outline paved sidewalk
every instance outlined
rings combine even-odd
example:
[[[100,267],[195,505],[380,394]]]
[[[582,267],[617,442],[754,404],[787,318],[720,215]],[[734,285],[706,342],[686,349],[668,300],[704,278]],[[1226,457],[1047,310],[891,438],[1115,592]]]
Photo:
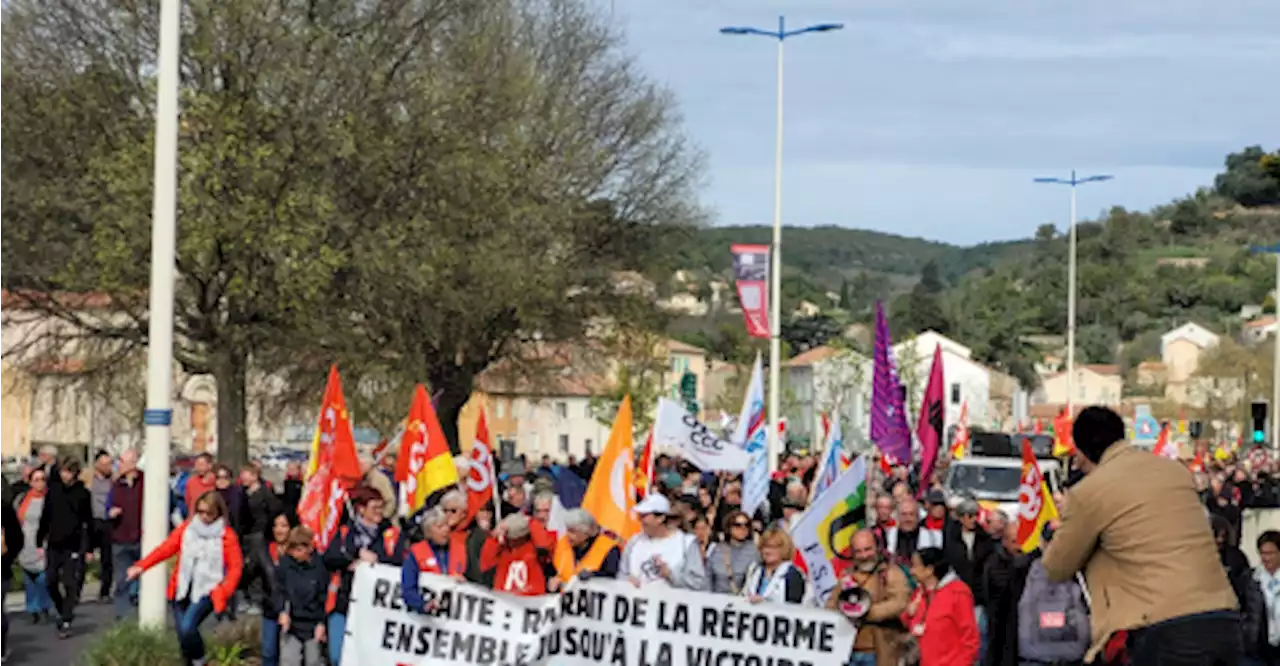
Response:
[[[72,635],[67,639],[59,639],[54,625],[47,621],[35,626],[23,611],[22,593],[15,595],[11,593],[5,596],[5,612],[9,615],[10,629],[5,646],[10,658],[4,660],[4,666],[22,666],[39,664],[43,666],[74,666],[91,641],[94,634],[114,622],[114,611],[110,605],[96,603],[96,596],[92,602],[82,603],[77,608],[75,621],[72,626]]]

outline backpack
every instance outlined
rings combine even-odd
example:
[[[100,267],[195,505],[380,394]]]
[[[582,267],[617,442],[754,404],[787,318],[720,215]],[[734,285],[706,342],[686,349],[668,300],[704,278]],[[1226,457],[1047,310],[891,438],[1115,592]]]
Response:
[[[1023,592],[1018,603],[1018,630],[1019,656],[1023,659],[1048,662],[1069,662],[1082,660],[1091,645],[1089,610],[1084,600],[1080,586],[1075,580],[1062,583],[1051,583],[1040,558],[1030,564]]]

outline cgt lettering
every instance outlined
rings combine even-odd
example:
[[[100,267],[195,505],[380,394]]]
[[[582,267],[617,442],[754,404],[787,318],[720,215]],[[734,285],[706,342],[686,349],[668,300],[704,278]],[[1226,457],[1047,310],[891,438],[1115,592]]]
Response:
[[[724,441],[717,437],[705,425],[700,423],[691,415],[685,414],[683,418],[684,424],[690,428],[690,441],[696,449],[711,453],[721,453],[724,449]]]

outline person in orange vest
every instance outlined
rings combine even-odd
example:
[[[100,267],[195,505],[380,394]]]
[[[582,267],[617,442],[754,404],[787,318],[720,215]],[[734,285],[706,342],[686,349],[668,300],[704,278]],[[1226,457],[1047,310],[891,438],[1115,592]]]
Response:
[[[423,598],[419,585],[420,574],[425,573],[447,575],[459,582],[466,580],[465,573],[468,569],[468,555],[465,534],[455,536],[450,524],[449,515],[440,507],[433,507],[422,514],[421,521],[423,539],[414,543],[409,547],[401,569],[401,586],[403,600],[408,608],[424,614],[434,610],[435,601],[429,603]]]
[[[556,542],[553,560],[558,580],[550,585],[553,591],[575,578],[598,577],[616,578],[619,568],[621,551],[616,540],[602,533],[596,520],[586,511],[579,508],[565,513],[565,531]]]
[[[513,514],[504,518],[485,543],[481,553],[481,570],[487,574],[493,573],[493,590],[524,596],[536,596],[547,593],[547,581],[556,575],[550,564],[550,554],[539,548],[531,537],[529,517],[522,514]]]

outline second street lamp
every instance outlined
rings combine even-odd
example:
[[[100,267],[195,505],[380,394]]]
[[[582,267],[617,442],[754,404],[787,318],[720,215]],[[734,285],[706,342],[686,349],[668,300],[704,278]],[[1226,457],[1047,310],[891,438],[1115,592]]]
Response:
[[[1070,186],[1070,215],[1069,238],[1068,279],[1067,351],[1066,369],[1067,373],[1067,393],[1065,404],[1068,414],[1074,419],[1075,381],[1075,348],[1077,280],[1077,200],[1076,191],[1078,186],[1087,183],[1111,180],[1114,176],[1102,174],[1079,177],[1073,168],[1069,179],[1050,177],[1034,178],[1035,183],[1066,185]]]
[[[749,27],[723,27],[720,32],[727,35],[746,35],[767,37],[777,41],[776,137],[773,230],[771,249],[770,286],[770,335],[767,452],[769,469],[772,473],[777,467],[780,448],[778,426],[780,403],[780,339],[782,188],[784,70],[784,43],[786,39],[810,33],[830,32],[844,28],[840,23],[822,23],[791,30],[786,29],[785,17],[780,15],[776,31]]]

